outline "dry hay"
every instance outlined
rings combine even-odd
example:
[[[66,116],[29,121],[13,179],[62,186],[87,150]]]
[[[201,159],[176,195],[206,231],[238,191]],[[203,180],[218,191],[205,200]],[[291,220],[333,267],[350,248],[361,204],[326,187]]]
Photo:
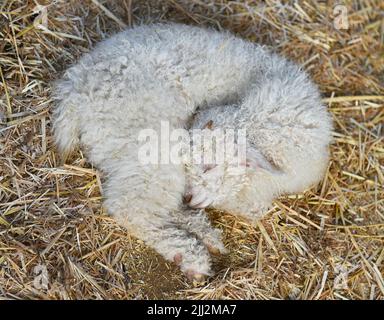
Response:
[[[0,298],[65,299],[154,298],[295,299],[384,299],[383,265],[384,255],[384,148],[383,43],[384,37],[383,4],[381,0],[345,1],[349,25],[347,30],[334,28],[333,2],[313,1],[284,2],[277,0],[261,1],[185,0],[139,1],[124,0],[118,1],[93,0],[81,1],[38,1],[47,8],[46,12],[32,0],[3,0],[0,5],[0,110],[3,114],[0,135]],[[186,283],[179,271],[137,240],[132,238],[102,211],[100,175],[88,164],[80,150],[62,166],[52,143],[50,111],[52,104],[50,97],[50,81],[58,78],[63,70],[100,39],[127,26],[153,21],[176,21],[230,30],[244,37],[264,44],[302,64],[320,86],[335,123],[334,141],[331,148],[332,158],[326,177],[320,185],[302,194],[279,199],[270,214],[254,227],[227,214],[211,213],[216,225],[224,230],[230,254],[215,262],[217,273],[205,286],[195,288]],[[49,277],[45,283],[45,270]]]

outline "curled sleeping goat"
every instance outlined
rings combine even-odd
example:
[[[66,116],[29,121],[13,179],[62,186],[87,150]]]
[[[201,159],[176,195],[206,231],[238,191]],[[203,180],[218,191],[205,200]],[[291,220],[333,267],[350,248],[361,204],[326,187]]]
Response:
[[[220,231],[212,227],[201,208],[211,207],[241,215],[253,220],[261,217],[276,197],[282,194],[300,192],[318,182],[323,176],[328,160],[328,146],[331,135],[331,120],[322,103],[317,88],[298,66],[256,44],[240,39],[229,33],[178,24],[152,24],[123,31],[100,43],[68,70],[55,87],[56,107],[54,111],[54,137],[60,151],[67,155],[78,143],[85,150],[88,160],[105,174],[104,205],[109,213],[123,226],[170,261],[174,261],[189,278],[196,279],[212,274],[210,252],[225,252]],[[244,169],[241,174],[232,174],[227,162],[214,165],[196,164],[192,162],[143,164],[138,157],[141,144],[138,138],[142,130],[149,129],[161,135],[161,124],[166,121],[170,129],[246,129],[246,159],[239,165]],[[188,199],[189,209],[182,201]]]

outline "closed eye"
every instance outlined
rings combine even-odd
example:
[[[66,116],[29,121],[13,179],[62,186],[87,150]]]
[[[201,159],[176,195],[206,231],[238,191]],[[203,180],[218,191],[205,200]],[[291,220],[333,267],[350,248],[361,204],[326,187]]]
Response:
[[[211,170],[217,166],[216,164],[207,164],[209,165],[204,165],[203,168],[203,173],[207,173],[206,172]]]

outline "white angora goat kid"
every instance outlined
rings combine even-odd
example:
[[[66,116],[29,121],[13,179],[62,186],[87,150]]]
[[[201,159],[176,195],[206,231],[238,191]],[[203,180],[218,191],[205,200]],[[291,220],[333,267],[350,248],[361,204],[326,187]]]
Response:
[[[88,159],[105,174],[106,180],[104,187],[105,206],[118,222],[169,260],[174,261],[189,278],[198,279],[211,273],[211,261],[209,251],[224,252],[219,230],[212,228],[205,213],[183,207],[183,196],[188,193],[191,207],[203,207],[210,206],[255,219],[264,214],[274,198],[284,193],[300,192],[319,181],[327,167],[331,125],[330,117],[321,102],[317,88],[299,67],[283,58],[269,52],[259,45],[242,40],[230,34],[179,24],[156,24],[136,27],[117,34],[99,44],[66,72],[54,89],[57,105],[54,114],[54,134],[59,150],[68,154],[79,142],[86,152]],[[142,129],[152,129],[160,133],[160,121],[168,121],[170,129],[189,128],[191,120],[198,107],[192,127],[205,128],[208,121],[213,128],[247,128],[247,157],[245,174],[236,175],[227,173],[227,163],[208,167],[191,164],[160,164],[142,165],[138,158],[140,143],[137,138]]]

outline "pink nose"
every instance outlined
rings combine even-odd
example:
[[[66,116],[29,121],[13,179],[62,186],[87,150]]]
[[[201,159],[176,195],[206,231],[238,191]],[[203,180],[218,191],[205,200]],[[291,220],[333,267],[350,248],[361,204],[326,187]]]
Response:
[[[193,194],[187,194],[184,198],[185,203],[190,207],[192,208],[201,209],[208,207],[212,202],[212,200],[203,193],[198,193],[200,194],[191,195]]]

